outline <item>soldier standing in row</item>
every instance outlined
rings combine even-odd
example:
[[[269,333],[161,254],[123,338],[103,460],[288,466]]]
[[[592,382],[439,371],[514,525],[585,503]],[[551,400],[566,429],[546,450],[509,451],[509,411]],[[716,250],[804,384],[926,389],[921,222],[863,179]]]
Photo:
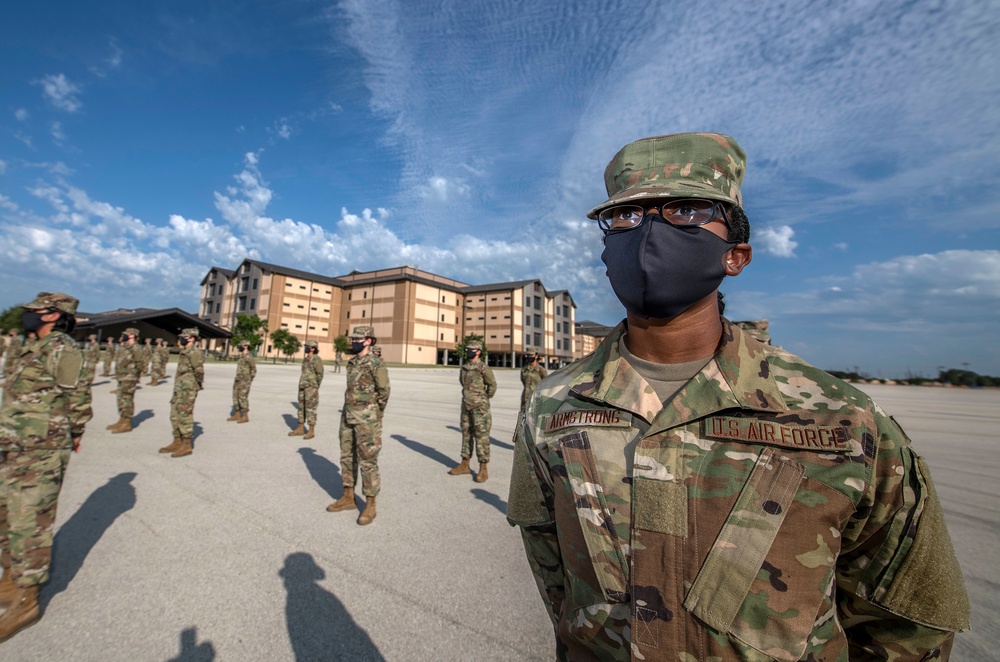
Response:
[[[13,372],[19,356],[22,345],[22,339],[17,330],[12,328],[8,333],[8,338],[7,357],[4,366],[3,374],[5,383]]]
[[[148,385],[157,386],[165,378],[166,368],[169,358],[169,349],[166,341],[157,337],[154,344],[153,359],[151,370],[151,379]]]
[[[241,423],[248,422],[249,397],[250,387],[256,375],[256,366],[254,358],[250,353],[250,345],[248,341],[239,342],[238,349],[239,355],[233,387],[233,414],[225,420]]]
[[[102,377],[111,377],[111,369],[114,358],[115,348],[114,342],[112,337],[106,338],[104,353]]]
[[[461,463],[449,471],[449,475],[458,476],[467,475],[471,469],[469,464],[474,444],[479,467],[474,481],[481,483],[489,479],[487,466],[490,458],[490,434],[492,422],[490,400],[496,392],[497,384],[492,371],[481,358],[483,347],[481,341],[473,340],[466,345],[466,360],[460,371],[460,382],[463,387],[460,425],[462,433]]]
[[[198,328],[187,328],[180,333],[178,343],[181,348],[175,375],[170,417],[174,441],[169,445],[160,449],[159,453],[171,453],[171,458],[183,457],[193,453],[192,441],[194,429],[193,412],[198,392],[203,388],[204,376],[204,354],[196,344],[200,334]]]
[[[93,382],[100,356],[100,344],[96,334],[90,334],[84,352],[84,367],[83,378],[89,385]]]
[[[134,395],[140,378],[141,364],[141,349],[136,344],[139,334],[139,329],[128,327],[122,334],[119,344],[118,355],[115,362],[116,378],[118,382],[117,397],[117,406],[120,420],[106,427],[114,433],[127,433],[132,431],[132,418],[134,414]]]
[[[9,398],[0,411],[0,563],[4,571],[0,584],[0,608],[7,608],[0,618],[0,643],[41,619],[38,590],[50,577],[51,553],[58,498],[72,450],[78,449],[87,423],[91,418],[91,384],[81,376],[84,358],[75,341],[68,335],[73,329],[78,301],[69,295],[43,292],[25,307],[22,319],[25,328],[35,331],[38,339],[25,346],[16,371],[8,383]]]
[[[141,349],[142,367],[141,376],[149,375],[151,371],[151,365],[154,349],[152,345],[152,338],[146,338]]]
[[[298,391],[298,426],[287,435],[290,436],[300,436],[304,435],[304,439],[312,439],[315,435],[315,427],[319,398],[319,389],[322,382],[324,369],[322,361],[318,356],[318,343],[314,340],[307,340],[305,344],[305,356],[302,363]]]
[[[339,349],[335,349],[335,355],[334,368],[333,372],[337,373],[341,372],[342,362],[343,357],[342,353]]]
[[[522,411],[539,383],[543,379],[548,375],[547,370],[540,364],[538,351],[533,348],[529,348],[525,358],[526,362],[521,371],[521,379],[523,387],[521,402],[521,409]]]
[[[376,516],[376,498],[380,491],[381,484],[377,461],[381,446],[382,418],[390,393],[390,385],[388,373],[384,363],[372,350],[376,341],[373,326],[359,326],[354,328],[351,340],[354,356],[349,360],[347,368],[345,399],[340,425],[341,471],[344,492],[342,497],[328,506],[327,511],[335,512],[354,508],[354,489],[359,468],[362,481],[362,491],[366,498],[366,506],[358,520],[359,525],[369,525]]]
[[[590,355],[551,375],[535,390],[517,431],[507,519],[521,528],[530,565],[553,624],[559,659],[738,660],[945,660],[950,652],[955,632],[969,628],[969,608],[962,577],[926,465],[899,426],[862,392],[781,349],[762,343],[721,316],[718,289],[726,277],[737,277],[751,261],[750,224],[742,208],[741,186],[747,159],[742,149],[727,135],[697,133],[646,138],[623,147],[604,171],[609,199],[589,212],[604,233],[603,258],[612,287],[628,316]]]

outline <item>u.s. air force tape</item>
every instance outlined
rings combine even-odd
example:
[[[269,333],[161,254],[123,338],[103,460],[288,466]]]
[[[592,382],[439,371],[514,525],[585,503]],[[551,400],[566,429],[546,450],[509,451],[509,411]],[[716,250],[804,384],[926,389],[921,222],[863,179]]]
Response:
[[[712,416],[703,421],[703,436],[707,438],[773,445],[803,450],[826,452],[849,452],[854,450],[848,429],[844,427],[813,425],[787,425],[776,422],[725,416]]]
[[[571,410],[545,415],[541,417],[542,428],[546,434],[570,427],[627,427],[631,425],[632,417],[630,413],[615,409],[588,409],[586,410]]]

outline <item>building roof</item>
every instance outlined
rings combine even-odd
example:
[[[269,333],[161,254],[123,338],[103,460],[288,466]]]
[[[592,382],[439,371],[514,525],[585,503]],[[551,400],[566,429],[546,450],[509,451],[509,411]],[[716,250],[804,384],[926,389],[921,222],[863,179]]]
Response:
[[[543,290],[545,289],[539,279],[530,279],[526,280],[496,283],[461,288],[462,293],[476,293],[490,291],[509,290],[520,289],[530,284],[537,283],[542,286]]]
[[[136,309],[121,309],[98,313],[77,313],[76,333],[101,331],[101,336],[116,335],[126,328],[142,322],[163,331],[165,335],[176,336],[179,331],[185,328],[198,327],[202,338],[230,338],[232,334],[224,329],[178,308],[162,309],[140,308]]]
[[[313,273],[247,258],[240,264],[249,263],[265,271],[311,281],[324,283],[340,287],[344,287],[346,283],[336,278]],[[238,272],[239,268],[234,273]]]
[[[235,272],[232,270],[219,267],[213,265],[208,271],[205,276],[199,284],[203,286],[213,271],[217,272],[221,275],[227,280],[232,277]]]
[[[578,334],[591,336],[599,338],[603,338],[610,334],[615,327],[603,325],[597,323],[589,320],[575,322],[575,332]]]

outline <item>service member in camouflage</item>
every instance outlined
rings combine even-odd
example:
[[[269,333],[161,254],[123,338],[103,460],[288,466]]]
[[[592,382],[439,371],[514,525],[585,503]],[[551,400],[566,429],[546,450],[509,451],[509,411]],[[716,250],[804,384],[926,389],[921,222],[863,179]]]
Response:
[[[250,344],[246,341],[239,343],[238,348],[239,355],[233,387],[233,414],[225,420],[240,423],[248,423],[249,397],[250,387],[256,375],[256,367],[255,360],[250,353]]]
[[[151,371],[151,364],[152,362],[154,349],[151,338],[146,338],[142,347],[141,348],[142,370],[141,375],[149,375]]]
[[[312,439],[315,435],[315,428],[319,398],[319,389],[323,379],[324,368],[322,360],[318,356],[318,343],[314,340],[307,340],[305,344],[305,356],[302,363],[300,378],[298,386],[298,426],[287,435],[290,436],[300,436],[304,435],[303,439]]]
[[[23,343],[22,338],[18,333],[16,329],[10,329],[8,333],[8,342],[6,354],[7,357],[4,366],[3,374],[5,382],[14,371],[20,352]]]
[[[343,356],[342,352],[338,348],[335,352],[334,367],[333,372],[337,373],[341,372]]]
[[[124,330],[121,336],[115,362],[116,378],[118,382],[117,397],[117,406],[120,420],[106,427],[114,433],[127,433],[132,431],[132,418],[134,414],[134,396],[138,383],[142,366],[141,349],[136,343],[139,335],[139,329],[130,327]]]
[[[194,429],[193,412],[198,392],[203,389],[204,375],[204,354],[196,344],[200,334],[198,328],[188,328],[181,331],[178,338],[178,344],[181,348],[174,380],[170,418],[173,436],[172,443],[160,449],[159,453],[170,453],[173,458],[188,456],[193,453],[192,441]]]
[[[82,377],[83,353],[71,337],[78,300],[65,294],[41,292],[32,303],[26,304],[22,320],[25,329],[35,331],[38,339],[24,345],[17,368],[8,385],[11,396],[0,412],[0,563],[4,570],[0,582],[0,608],[7,608],[0,618],[0,643],[38,621],[41,615],[38,599],[39,586],[48,580],[58,497],[72,450],[79,447],[86,423],[91,419],[91,384]]]
[[[356,326],[351,338],[353,356],[347,364],[345,399],[339,430],[341,453],[341,472],[343,484],[343,496],[328,506],[327,511],[335,512],[354,508],[354,491],[359,467],[362,480],[362,491],[366,498],[366,506],[358,520],[359,525],[369,525],[376,515],[376,498],[380,491],[381,484],[377,461],[381,447],[382,417],[390,392],[389,376],[384,363],[372,350],[376,341],[373,326]]]
[[[149,386],[157,386],[165,376],[166,365],[169,358],[169,351],[164,340],[157,338],[153,341],[152,350],[152,356],[150,368],[150,377]]]
[[[84,350],[84,367],[83,378],[89,385],[93,382],[100,357],[100,344],[96,334],[90,334]]]
[[[523,387],[521,402],[521,409],[523,410],[525,405],[528,401],[541,380],[548,376],[548,372],[540,363],[540,357],[536,349],[529,347],[524,359],[525,362],[521,370],[521,379]]]
[[[863,393],[777,347],[765,345],[720,316],[717,290],[724,276],[737,276],[750,261],[749,228],[739,197],[746,157],[732,138],[715,134],[682,134],[642,140],[624,147],[605,171],[609,200],[592,210],[606,234],[603,261],[628,317],[589,356],[551,375],[534,393],[517,434],[507,518],[522,530],[529,562],[554,625],[559,660],[923,660],[948,658],[955,631],[968,629],[969,608],[961,575],[927,466],[898,425]]]
[[[105,343],[103,362],[103,371],[101,375],[103,377],[111,377],[111,369],[115,353],[115,347],[113,337],[107,337]]]
[[[488,464],[490,457],[490,446],[489,439],[492,421],[490,406],[490,400],[496,392],[497,384],[492,371],[481,358],[483,347],[482,342],[473,340],[466,344],[466,360],[460,370],[460,382],[462,386],[462,399],[460,423],[462,434],[461,464],[448,471],[449,475],[458,476],[468,475],[470,468],[469,464],[474,444],[479,467],[474,480],[481,483],[488,479]]]

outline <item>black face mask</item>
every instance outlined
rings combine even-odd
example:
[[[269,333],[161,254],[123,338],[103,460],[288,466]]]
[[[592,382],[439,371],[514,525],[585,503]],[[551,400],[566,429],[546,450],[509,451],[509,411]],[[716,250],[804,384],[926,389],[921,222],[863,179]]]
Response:
[[[25,332],[36,332],[46,323],[40,318],[44,315],[49,313],[45,312],[39,312],[27,310],[22,313],[21,320],[21,325]]]
[[[358,354],[362,352],[366,346],[364,340],[360,341],[352,341],[351,344],[351,350],[350,348],[351,353]]]
[[[123,335],[119,338],[119,342],[123,344],[127,342],[128,341],[128,337],[127,335]]]
[[[602,260],[607,266],[608,277],[617,296],[628,311],[644,318],[674,318],[717,289],[725,276],[723,257],[736,243],[724,240],[703,227],[677,227],[668,223],[658,214],[650,214],[637,229],[609,233],[606,237]]]
[[[471,361],[471,360],[475,359],[478,354],[478,350],[473,349],[469,349],[467,350],[466,351],[466,359]]]

